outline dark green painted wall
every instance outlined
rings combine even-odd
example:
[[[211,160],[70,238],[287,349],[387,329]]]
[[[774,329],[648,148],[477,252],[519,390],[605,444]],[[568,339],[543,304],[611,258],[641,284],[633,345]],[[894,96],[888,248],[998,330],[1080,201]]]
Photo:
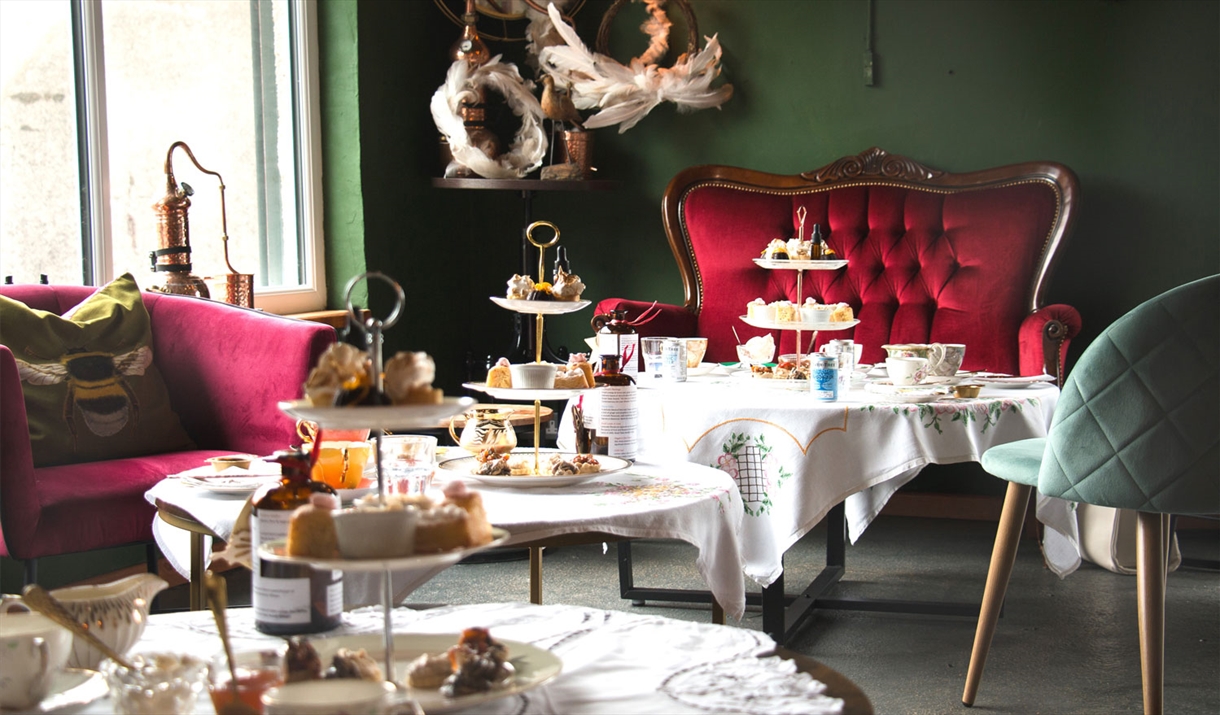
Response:
[[[617,296],[680,302],[682,289],[658,219],[660,196],[670,177],[685,166],[702,163],[736,164],[778,173],[797,173],[876,145],[948,171],[965,171],[1036,159],[1059,160],[1081,177],[1082,201],[1076,231],[1067,244],[1048,298],[1077,306],[1085,318],[1085,336],[1072,347],[1073,358],[1098,330],[1146,297],[1218,269],[1220,174],[1220,32],[1220,4],[1213,2],[1152,2],[1140,0],[966,1],[876,0],[877,85],[866,88],[861,77],[867,7],[863,0],[693,0],[701,34],[718,33],[725,49],[724,76],[737,91],[725,108],[681,116],[665,105],[625,134],[598,129],[594,156],[600,177],[622,182],[613,192],[537,194],[532,213],[560,225],[573,262],[594,299]],[[438,172],[436,134],[427,106],[447,67],[446,50],[458,32],[432,3],[364,0],[358,6],[360,132],[366,262],[402,280],[408,291],[409,315],[386,338],[391,349],[425,349],[437,356],[441,381],[451,389],[462,379],[465,353],[498,355],[508,349],[510,317],[487,301],[517,267],[522,200],[504,192],[440,190],[428,183]],[[633,7],[616,18],[611,47],[620,60],[643,49],[644,39],[635,29],[643,12]],[[553,343],[579,347],[589,315],[552,318],[546,327]],[[608,1],[591,0],[577,17],[578,32],[591,43]],[[520,65],[521,47],[490,43]],[[673,36],[685,37],[680,16]]]

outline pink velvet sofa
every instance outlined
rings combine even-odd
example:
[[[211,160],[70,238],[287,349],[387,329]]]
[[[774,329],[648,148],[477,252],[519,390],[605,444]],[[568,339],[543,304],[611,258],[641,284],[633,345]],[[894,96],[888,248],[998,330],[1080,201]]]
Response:
[[[1067,305],[1045,303],[1048,282],[1060,247],[1072,228],[1078,188],[1076,177],[1066,166],[1045,161],[953,175],[875,148],[799,175],[785,176],[726,166],[698,166],[681,171],[669,184],[662,202],[664,226],[686,290],[684,305],[660,305],[657,317],[636,328],[641,335],[703,336],[709,338],[708,361],[736,361],[734,327],[743,341],[765,332],[740,321],[752,299],[797,301],[795,271],[764,270],[752,263],[771,239],[797,236],[798,209],[805,208],[805,239],[817,223],[829,246],[850,263],[841,270],[805,272],[802,293],[824,303],[847,302],[861,323],[852,330],[819,333],[818,344],[834,338],[852,338],[863,345],[862,363],[884,361],[884,343],[964,343],[967,347],[963,368],[1025,375],[1047,373],[1062,377],[1065,351],[1080,327],[1079,312]],[[597,313],[626,308],[629,320],[645,313],[652,301],[616,298],[600,301]],[[793,331],[774,331],[778,354],[795,351]]]
[[[0,554],[25,561],[26,581],[35,581],[37,558],[150,541],[155,510],[145,500],[143,494],[166,475],[201,466],[207,457],[236,452],[266,455],[297,442],[294,421],[276,409],[277,401],[298,398],[307,373],[336,335],[330,326],[277,316],[205,299],[145,292],[142,297],[151,319],[155,364],[165,380],[171,405],[197,450],[104,461],[34,468],[21,383],[12,351],[0,345],[0,532]],[[62,314],[89,296],[95,289],[81,286],[0,285],[0,294],[41,310]]]

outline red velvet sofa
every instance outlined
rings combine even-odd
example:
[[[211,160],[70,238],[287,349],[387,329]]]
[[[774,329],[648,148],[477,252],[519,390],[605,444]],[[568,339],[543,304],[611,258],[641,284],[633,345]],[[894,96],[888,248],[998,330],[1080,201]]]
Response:
[[[802,293],[824,303],[847,302],[861,323],[848,331],[819,333],[818,344],[834,338],[853,338],[863,346],[862,362],[882,362],[884,343],[965,343],[964,368],[1026,375],[1046,372],[1061,377],[1066,348],[1081,326],[1079,313],[1069,305],[1045,305],[1046,288],[1060,247],[1072,227],[1078,189],[1075,174],[1065,166],[1046,161],[953,175],[875,148],[799,175],[785,176],[726,166],[698,166],[681,171],[669,184],[662,202],[664,226],[684,284],[685,304],[659,306],[658,316],[636,328],[641,335],[703,336],[709,338],[707,361],[736,361],[734,327],[742,340],[766,332],[739,321],[751,299],[796,301],[796,272],[765,270],[752,263],[771,239],[797,236],[798,208],[805,207],[805,239],[817,223],[829,246],[850,263],[841,270],[805,272]],[[652,301],[615,298],[599,302],[597,313],[626,308],[629,320],[645,313]],[[775,331],[778,353],[794,352],[794,332]]]
[[[155,363],[165,381],[171,405],[197,450],[38,468],[34,468],[26,412],[14,356],[7,347],[0,346],[0,554],[25,561],[27,582],[36,579],[35,563],[41,557],[151,541],[155,512],[142,495],[166,475],[201,466],[207,457],[236,452],[266,455],[297,442],[294,421],[276,409],[276,401],[299,398],[306,375],[326,347],[336,340],[333,327],[292,319],[199,298],[144,292],[143,301],[151,319]],[[96,289],[82,286],[3,285],[0,293],[33,308],[62,314],[88,297]]]

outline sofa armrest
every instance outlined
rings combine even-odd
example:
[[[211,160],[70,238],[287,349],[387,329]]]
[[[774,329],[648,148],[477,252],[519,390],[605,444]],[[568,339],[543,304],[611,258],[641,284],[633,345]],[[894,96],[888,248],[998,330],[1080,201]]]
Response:
[[[40,512],[36,491],[32,453],[26,412],[20,378],[13,354],[8,347],[0,344],[0,524],[10,529],[33,529],[26,521]],[[10,555],[6,542],[0,533],[0,555]]]
[[[628,322],[633,322],[643,316],[645,321],[635,326],[636,332],[642,337],[653,336],[692,337],[697,335],[697,320],[695,315],[682,306],[644,301],[636,301],[617,298],[609,298],[601,301],[596,305],[595,314],[604,314],[616,309],[625,310]]]
[[[171,403],[187,432],[201,449],[225,449],[264,455],[297,442],[294,420],[280,412],[276,402],[301,398],[305,379],[323,351],[336,340],[335,330],[327,325],[293,319],[199,298],[162,294],[146,302],[151,318],[155,360],[167,384]]]
[[[1020,374],[1031,375],[1044,373],[1056,376],[1058,384],[1062,385],[1065,376],[1064,361],[1071,339],[1080,333],[1082,323],[1081,316],[1075,308],[1064,304],[1052,304],[1041,308],[1028,315],[1022,323],[1019,333]]]

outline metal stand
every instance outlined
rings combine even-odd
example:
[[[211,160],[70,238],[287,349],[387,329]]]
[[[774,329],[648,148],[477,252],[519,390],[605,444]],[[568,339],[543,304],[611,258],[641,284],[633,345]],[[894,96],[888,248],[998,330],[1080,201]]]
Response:
[[[937,602],[856,597],[833,598],[826,595],[842,578],[845,572],[846,532],[845,506],[841,503],[831,509],[826,518],[827,529],[826,566],[800,594],[791,595],[785,594],[783,573],[773,584],[762,589],[762,594],[747,594],[747,604],[762,606],[763,630],[779,644],[785,644],[794,636],[816,609],[845,610],[951,616],[962,616],[977,618],[979,611],[978,603]],[[633,600],[633,605],[643,605],[645,599],[657,601],[711,603],[713,598],[708,590],[640,588],[634,586],[630,548],[630,541],[620,541],[618,546],[621,598]]]

